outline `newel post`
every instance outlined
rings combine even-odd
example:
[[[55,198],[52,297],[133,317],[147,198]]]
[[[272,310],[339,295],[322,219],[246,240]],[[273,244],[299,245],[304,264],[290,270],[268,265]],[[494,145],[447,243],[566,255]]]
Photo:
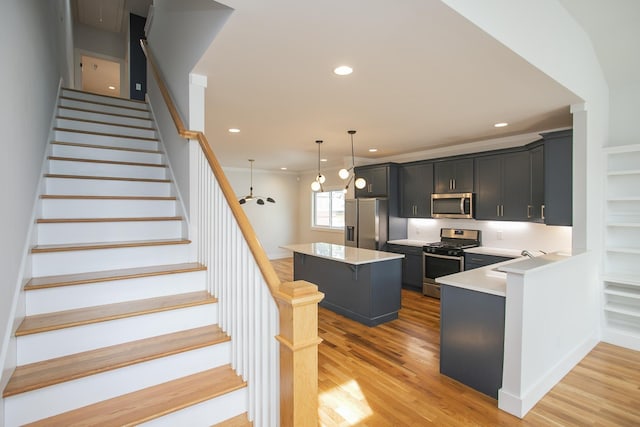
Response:
[[[317,286],[305,281],[299,281],[282,283],[275,298],[279,308],[279,334],[276,338],[280,343],[280,427],[302,427],[318,425],[318,352],[317,347],[321,340],[318,336],[318,304],[325,295],[317,290]]]

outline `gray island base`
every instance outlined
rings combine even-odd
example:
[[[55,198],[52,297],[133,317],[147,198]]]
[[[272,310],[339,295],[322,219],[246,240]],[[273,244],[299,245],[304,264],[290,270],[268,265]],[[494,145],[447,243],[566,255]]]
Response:
[[[319,305],[368,326],[375,326],[396,319],[401,306],[402,255],[325,243],[314,243],[312,244],[291,245],[283,247],[294,252],[294,280],[305,280],[317,285],[319,290],[326,295]]]

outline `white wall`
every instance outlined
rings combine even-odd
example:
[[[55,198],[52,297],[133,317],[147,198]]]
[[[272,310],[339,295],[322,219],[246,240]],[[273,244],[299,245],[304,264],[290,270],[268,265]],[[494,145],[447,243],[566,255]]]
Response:
[[[275,200],[275,204],[266,202],[262,205],[257,205],[254,201],[242,205],[254,229],[263,248],[270,259],[275,259],[287,257],[291,255],[288,251],[282,250],[280,246],[298,242],[297,230],[298,212],[300,205],[297,192],[298,186],[298,179],[296,174],[284,172],[272,172],[253,168],[253,179],[254,195],[258,196],[271,197]],[[250,169],[224,168],[225,173],[238,199],[249,194],[250,180]]]
[[[626,85],[612,88],[610,96],[610,117],[610,136],[609,145],[617,145],[640,144],[640,126],[638,126],[638,117],[640,117],[640,82],[633,82]]]
[[[127,43],[124,33],[115,33],[110,31],[102,30],[78,23],[74,25],[74,42],[75,48],[99,54],[110,57],[124,59],[126,55]]]
[[[4,388],[8,372],[15,364],[15,349],[9,348],[9,338],[13,329],[13,318],[17,306],[16,299],[23,282],[23,265],[28,249],[27,234],[33,219],[33,210],[40,178],[46,144],[48,140],[56,94],[63,67],[58,59],[58,53],[65,50],[56,45],[58,34],[56,3],[37,0],[8,0],[3,3],[0,15],[0,56],[3,60],[0,88],[0,121],[2,152],[0,159],[0,181],[4,183],[0,188],[3,207],[0,211],[0,235],[2,239],[0,250],[0,330],[2,337],[0,347],[0,363],[3,368],[3,375],[0,381],[0,389]],[[4,418],[2,412],[3,405],[0,401],[0,419]]]

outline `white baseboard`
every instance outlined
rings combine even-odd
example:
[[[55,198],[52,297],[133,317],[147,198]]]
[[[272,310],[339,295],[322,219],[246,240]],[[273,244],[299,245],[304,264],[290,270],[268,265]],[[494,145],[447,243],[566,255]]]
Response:
[[[595,333],[585,340],[547,372],[537,383],[530,387],[528,391],[522,395],[518,396],[504,389],[500,389],[498,393],[498,408],[522,419],[538,402],[597,345],[599,341]]]
[[[603,336],[602,341],[606,342],[610,344],[622,347],[636,351],[640,351],[640,336],[627,333],[611,328],[604,327]]]

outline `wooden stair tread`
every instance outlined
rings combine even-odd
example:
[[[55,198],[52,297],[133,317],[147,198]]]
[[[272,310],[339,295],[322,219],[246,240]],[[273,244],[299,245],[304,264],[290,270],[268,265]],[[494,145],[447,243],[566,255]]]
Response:
[[[116,217],[94,218],[41,218],[36,220],[37,224],[58,223],[86,223],[109,222],[134,222],[157,221],[180,221],[184,218],[180,216],[172,216],[170,217]]]
[[[32,423],[26,425],[31,427],[41,426],[54,427],[89,426],[114,427],[131,426],[139,424],[242,388],[246,387],[246,383],[237,375],[229,365],[225,365],[165,383],[127,394]]]
[[[109,133],[92,131],[81,130],[75,129],[55,127],[52,129],[55,131],[75,133],[103,136],[118,138],[133,139],[139,140],[152,141],[156,142],[159,141],[158,138],[146,137],[126,135]]]
[[[49,156],[47,160],[61,161],[80,162],[117,165],[134,166],[152,167],[167,168],[166,164],[147,163],[141,162],[135,162],[115,161],[111,160],[89,159],[71,157],[67,157]]]
[[[86,148],[103,149],[124,151],[157,154],[162,154],[162,152],[158,150],[143,149],[124,147],[119,147],[104,145],[96,144],[78,143],[59,141],[52,141],[51,144],[54,145],[59,145]]]
[[[126,118],[137,119],[145,121],[151,121],[151,119],[149,118],[140,117],[132,115],[120,114],[115,113],[92,110],[68,106],[58,105],[58,108],[61,109],[77,111],[103,115],[113,116]]]
[[[111,196],[81,195],[50,195],[44,194],[39,196],[42,199],[60,199],[89,200],[135,200],[158,201],[173,201],[177,200],[177,196]]]
[[[250,422],[248,418],[247,413],[244,413],[224,421],[216,424],[211,427],[251,427],[254,425]]]
[[[206,270],[206,267],[199,263],[184,263],[180,264],[164,265],[155,266],[102,271],[86,273],[37,277],[31,278],[24,288],[26,290],[34,290],[55,287],[76,285],[137,278],[182,273]]]
[[[64,96],[60,96],[59,99],[63,100],[67,100],[92,104],[106,106],[110,107],[127,109],[142,112],[149,113],[150,111],[146,108],[137,108],[129,106],[118,105],[109,103],[95,101],[84,99]]]
[[[80,244],[76,243],[59,245],[39,245],[35,246],[31,249],[31,253],[60,252],[82,250],[88,250],[109,249],[135,247],[152,246],[160,246],[182,244],[190,244],[192,241],[185,239],[168,239],[164,240],[155,240],[106,242],[86,243]]]
[[[109,122],[87,119],[57,115],[55,119],[75,121],[86,123],[90,123],[104,125],[122,127],[143,130],[148,130],[155,131],[156,129],[152,127],[131,125]]]
[[[229,336],[222,331],[217,325],[211,325],[111,346],[21,366],[16,368],[3,393],[3,397],[11,396],[49,386],[151,360],[213,345],[230,340]]]
[[[105,98],[117,100],[121,101],[123,100],[128,102],[141,104],[143,105],[147,105],[147,101],[133,99],[125,98],[109,95],[95,93],[81,90],[72,88],[65,88],[67,87],[61,89],[64,91],[66,91],[84,94],[92,96]],[[71,99],[76,99],[75,97]]]
[[[44,177],[47,178],[75,179],[96,180],[108,180],[123,181],[144,182],[167,183],[171,182],[171,180],[167,179],[136,178],[101,176],[73,175],[63,174],[45,174]]]
[[[26,316],[14,335],[21,336],[78,326],[158,312],[206,304],[213,304],[218,300],[205,291],[196,291],[187,293],[104,305],[36,315]]]

